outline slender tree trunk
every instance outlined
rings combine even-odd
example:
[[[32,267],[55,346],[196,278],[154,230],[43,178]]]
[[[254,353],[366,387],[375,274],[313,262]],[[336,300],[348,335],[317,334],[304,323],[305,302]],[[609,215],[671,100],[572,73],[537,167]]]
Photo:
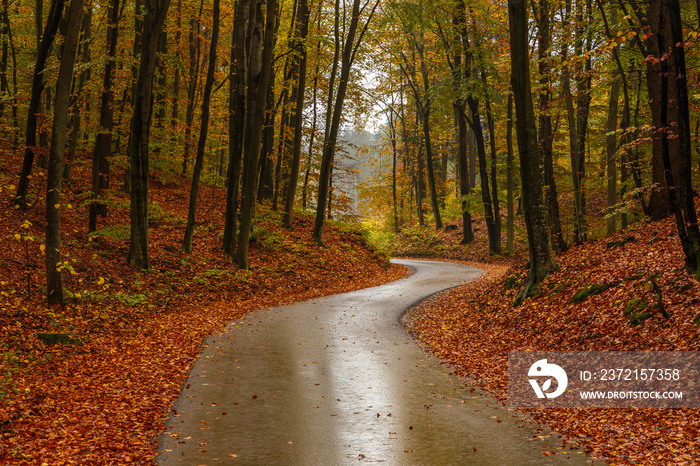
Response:
[[[547,211],[553,246],[556,250],[561,252],[567,250],[567,245],[564,239],[560,219],[558,196],[554,174],[553,153],[553,139],[551,109],[550,109],[552,97],[550,76],[552,66],[550,54],[551,40],[551,29],[550,24],[551,8],[548,0],[540,0],[539,8],[535,9],[538,29],[538,69],[540,77],[540,88],[538,103],[539,109],[539,144],[543,159],[545,192],[545,206]]]
[[[508,254],[513,254],[514,250],[514,193],[515,189],[514,168],[514,156],[512,139],[513,115],[513,96],[511,92],[508,94],[507,111],[506,143],[507,147],[507,231],[506,250]]]
[[[590,39],[584,36],[590,34],[585,28],[586,24],[590,24],[591,12],[591,1],[587,0],[585,10],[589,21],[584,22],[583,4],[577,6],[574,49],[577,57],[584,57],[583,64],[577,66],[576,81],[577,94],[576,101],[576,138],[575,149],[571,158],[574,192],[574,241],[588,241],[588,229],[586,216],[585,193],[584,182],[586,174],[585,169],[585,157],[587,130],[591,99],[590,93],[591,85],[591,78]]]
[[[172,97],[171,128],[172,133],[171,138],[173,145],[177,140],[177,126],[179,118],[179,110],[180,76],[180,69],[176,66],[174,70]],[[179,60],[181,60],[180,44],[181,40],[182,18],[182,0],[178,0],[177,7],[176,33],[175,36],[175,49]]]
[[[67,32],[64,40],[62,57],[59,69],[54,117],[47,175],[46,214],[46,252],[45,261],[47,280],[47,295],[49,303],[58,303],[63,304],[64,300],[61,271],[61,218],[60,214],[62,182],[64,156],[70,99],[70,92],[80,33],[80,24],[83,12],[83,0],[71,0],[67,19],[68,23]]]
[[[619,74],[613,71],[613,82],[610,89],[608,109],[608,113],[606,143],[606,161],[607,183],[607,216],[606,229],[607,235],[612,235],[617,230],[617,226],[615,210],[617,203],[617,159],[616,155],[617,147],[617,140],[616,136],[617,124],[618,103],[620,86],[617,80]]]
[[[250,125],[250,145],[245,154],[245,161],[247,166],[244,170],[244,177],[243,194],[241,206],[241,215],[240,230],[235,259],[238,266],[243,269],[248,269],[248,249],[255,205],[258,157],[260,151],[262,128],[264,121],[268,87],[271,74],[273,56],[274,36],[277,14],[277,0],[266,0],[266,18],[263,37],[262,19],[254,29],[254,41],[262,42],[262,53],[251,52],[251,71],[257,71],[257,74],[251,75],[249,95],[253,92],[250,103],[255,105],[251,112]],[[258,62],[259,64],[253,68],[253,62]]]
[[[316,137],[318,114],[318,88],[319,66],[318,61],[314,73],[312,100],[313,113],[306,167],[305,170],[302,192],[302,207],[307,209],[307,202],[309,182],[310,175],[313,158],[313,154],[314,144]],[[317,26],[319,30],[321,26],[322,12],[322,7],[319,7],[317,19]],[[316,57],[320,57],[321,47],[321,41],[317,41],[316,53]]]
[[[229,256],[234,257],[237,221],[240,175],[243,152],[247,108],[246,95],[248,75],[248,55],[246,49],[246,21],[250,14],[251,0],[238,0],[235,9],[234,24],[231,51],[231,74],[229,96],[229,157],[225,220],[223,236],[223,249]]]
[[[527,5],[527,0],[508,0],[510,35],[512,80],[514,100],[516,111],[516,126],[522,183],[522,200],[528,236],[530,267],[528,278],[518,300],[524,299],[529,295],[532,285],[541,281],[556,267],[551,245],[551,238],[548,231],[543,193],[543,184],[540,169],[541,158],[539,153],[529,69]]]
[[[131,68],[131,103],[135,102],[138,87],[139,69],[138,60],[142,47],[143,28],[142,5],[145,0],[135,0],[134,29],[134,37],[132,53],[133,61]],[[131,193],[131,181],[132,171],[130,165],[124,172],[123,192],[127,193]],[[122,104],[120,113],[120,119],[124,113],[124,108],[127,103],[127,89],[125,88],[122,100]],[[135,136],[130,131],[128,140],[127,153],[132,143],[131,139]],[[117,138],[116,145],[116,152],[120,153],[120,144],[121,138]],[[129,127],[133,127],[133,116]]]
[[[436,229],[442,229],[443,225],[438,198],[437,191],[432,142],[430,131],[430,114],[432,102],[432,98],[430,97],[431,89],[427,68],[425,61],[423,43],[423,37],[421,36],[418,49],[421,67],[421,74],[423,82],[425,103],[418,104],[421,110],[421,118],[426,152],[426,163],[431,202]]]
[[[19,130],[18,113],[17,90],[18,85],[17,80],[17,67],[16,52],[9,17],[9,0],[3,0],[2,23],[2,67],[1,72],[2,90],[11,102],[11,107],[13,127],[10,135],[13,149],[18,148],[18,134]],[[10,57],[12,61],[12,75],[13,89],[10,89],[8,77],[8,68]],[[4,105],[3,103],[0,112],[4,113]]]
[[[26,199],[29,181],[34,161],[36,150],[37,124],[37,115],[45,83],[43,74],[45,66],[54,37],[58,29],[64,5],[64,0],[52,0],[46,27],[37,51],[37,58],[34,69],[31,94],[27,117],[24,157],[14,201],[15,206],[23,209],[27,207]]]
[[[86,83],[90,81],[91,73],[89,67],[80,72],[77,84],[74,91],[75,96],[72,106],[72,113],[70,119],[71,135],[69,145],[68,153],[63,175],[65,180],[70,180],[73,163],[80,138],[80,131],[82,122],[81,113],[89,114],[88,108],[81,109],[81,101],[85,100],[85,108],[90,100],[84,97],[83,93]],[[82,64],[89,64],[91,60],[90,51],[91,33],[92,13],[92,9],[88,8],[82,19],[82,30],[80,42],[82,42],[83,49],[82,54]]]
[[[319,178],[319,184],[317,208],[313,236],[318,245],[323,245],[322,241],[331,170],[333,162],[343,106],[350,72],[356,48],[355,37],[358,26],[360,11],[360,0],[354,0],[351,19],[342,55],[340,79],[333,108],[332,118],[324,141],[322,161]],[[358,45],[367,27],[367,23],[361,32]]]
[[[149,134],[152,116],[153,80],[157,51],[158,39],[164,23],[170,0],[145,0],[145,12],[141,42],[140,62],[133,108],[134,113],[131,124],[131,137],[128,151],[131,162],[131,216],[130,247],[127,259],[130,264],[143,269],[149,269],[148,231]]]
[[[91,202],[89,208],[89,233],[97,230],[97,215],[105,217],[107,213],[107,206],[99,202],[103,192],[109,188],[110,159],[112,154],[112,135],[114,127],[114,97],[113,80],[116,67],[115,62],[118,38],[119,0],[112,0],[108,11],[107,44],[107,52],[108,58],[105,65],[101,100],[100,121],[100,131],[96,137],[92,160],[92,175]]]
[[[398,157],[397,142],[396,119],[393,108],[389,110],[388,120],[389,134],[392,151],[392,200],[394,227],[394,233],[398,234],[400,232],[400,228],[398,208],[397,183],[397,161]]]
[[[196,219],[196,209],[200,178],[203,164],[209,125],[211,96],[216,66],[216,57],[219,33],[220,0],[214,0],[213,7],[213,27],[208,60],[208,66],[204,90],[202,99],[201,114],[201,125],[194,168],[189,202],[187,223],[183,243],[183,251],[189,255],[192,251],[192,244]]]
[[[479,104],[475,97],[471,95],[467,97],[467,101],[471,114],[471,120],[470,125],[476,139],[476,146],[479,165],[479,172],[481,187],[481,194],[489,240],[489,249],[491,254],[500,254],[500,234],[497,235],[492,204],[491,192],[489,182],[485,149],[485,144],[479,111]]]
[[[190,44],[189,51],[188,96],[186,114],[185,145],[183,154],[182,173],[185,174],[188,169],[189,157],[190,149],[192,145],[192,128],[196,103],[197,88],[199,75],[201,43],[199,31],[203,6],[203,0],[201,0],[198,17],[191,19],[191,25],[189,38]]]
[[[265,200],[272,200],[274,196],[274,165],[272,161],[272,157],[274,150],[276,119],[275,92],[275,70],[273,66],[268,93],[265,122],[262,135],[262,144],[259,165],[258,169],[259,173],[259,179],[257,197],[258,204]]]
[[[300,48],[298,60],[298,83],[293,96],[295,99],[295,112],[292,118],[294,122],[294,139],[288,189],[286,200],[284,222],[285,226],[290,227],[293,215],[293,210],[296,193],[300,163],[301,153],[302,131],[304,100],[306,85],[307,53],[305,42],[308,32],[309,10],[307,0],[299,0],[299,8],[298,19],[300,24],[299,37],[299,46]]]
[[[497,179],[497,156],[495,130],[495,125],[493,119],[489,94],[487,93],[485,97],[485,102],[487,118],[487,123],[489,131],[490,156],[491,166],[491,184],[493,215],[493,230],[492,237],[493,245],[489,248],[496,254],[500,254],[502,249],[501,238],[501,225],[500,210]],[[486,76],[482,69],[482,80],[486,88],[487,83]]]

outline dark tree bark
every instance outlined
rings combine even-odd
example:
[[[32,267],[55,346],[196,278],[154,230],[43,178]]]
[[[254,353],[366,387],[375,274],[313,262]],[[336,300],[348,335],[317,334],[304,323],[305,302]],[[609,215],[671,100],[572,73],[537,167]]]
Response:
[[[443,227],[437,191],[437,186],[435,173],[433,147],[431,138],[430,123],[430,115],[432,102],[430,84],[427,68],[425,61],[423,45],[421,45],[419,52],[421,67],[421,74],[423,82],[425,102],[419,105],[424,139],[428,180],[432,210],[436,229],[442,229]]]
[[[9,17],[9,0],[3,0],[2,5],[1,23],[2,33],[2,58],[0,62],[0,92],[4,93],[11,102],[11,109],[13,125],[11,132],[11,137],[13,148],[17,148],[19,127],[18,116],[17,89],[17,65],[16,52]],[[12,74],[13,90],[10,89],[8,77],[8,69],[10,57],[12,61]],[[0,117],[4,117],[4,111],[5,105],[3,102],[0,106]]]
[[[519,296],[519,302],[528,296],[533,285],[542,281],[556,267],[548,229],[543,194],[543,183],[540,170],[540,158],[529,74],[527,0],[509,0],[508,4],[510,35],[512,82],[516,116],[516,128],[519,152],[522,184],[522,201],[527,231],[530,262],[530,270],[524,287]]]
[[[199,32],[203,7],[203,0],[200,3],[199,13],[197,18],[192,18],[190,23],[189,48],[188,98],[186,112],[185,145],[183,155],[182,173],[185,174],[188,169],[190,150],[192,143],[192,128],[196,104],[197,88],[199,75],[201,40]]]
[[[118,38],[119,0],[112,0],[108,11],[107,44],[107,52],[108,58],[105,64],[101,99],[100,122],[100,131],[96,137],[92,160],[92,171],[91,202],[89,208],[89,233],[97,230],[97,215],[105,217],[107,213],[107,206],[99,202],[102,193],[109,188],[110,160],[112,153],[112,134],[114,127],[114,91],[113,86],[114,74],[116,69],[115,62]]]
[[[143,21],[139,70],[134,96],[133,113],[131,124],[131,136],[128,151],[131,163],[131,214],[130,247],[127,259],[130,264],[143,269],[149,269],[148,233],[149,136],[152,116],[153,98],[153,81],[158,41],[169,6],[170,0],[145,0],[145,14]]]
[[[179,110],[180,76],[180,69],[176,66],[174,70],[172,96],[171,127],[172,133],[171,138],[174,143],[177,139],[177,133],[176,129],[179,117]],[[180,46],[182,22],[182,0],[178,0],[177,7],[176,33],[175,36],[175,48],[179,59],[181,59]]]
[[[692,152],[685,52],[679,0],[653,0],[651,10],[659,8],[659,33],[657,37],[660,49],[666,40],[665,36],[670,35],[673,46],[670,51],[673,60],[661,60],[661,123],[664,129],[660,134],[666,181],[672,211],[675,217],[687,269],[700,282],[700,235],[692,185]],[[671,157],[677,158],[679,176],[674,178]],[[669,142],[672,138],[676,140],[676,152],[672,154]],[[669,112],[670,107],[675,106],[674,112]],[[671,26],[666,29],[665,24]]]
[[[37,58],[34,69],[31,93],[27,119],[24,157],[14,201],[14,206],[24,209],[28,206],[26,199],[29,181],[34,161],[36,150],[37,122],[37,115],[45,83],[43,74],[45,66],[54,37],[58,29],[64,5],[64,0],[52,0],[46,26],[37,50]]]
[[[493,213],[493,231],[490,235],[490,240],[494,243],[490,245],[490,250],[495,254],[500,254],[502,249],[501,236],[501,228],[500,205],[498,193],[497,174],[497,155],[495,131],[495,125],[491,108],[490,97],[487,90],[485,101],[489,138],[490,152],[491,170],[490,174],[491,180],[491,186]],[[487,80],[485,74],[482,69],[482,78],[485,88],[487,88]]]
[[[47,174],[46,217],[46,250],[45,261],[47,281],[47,296],[49,303],[64,303],[61,269],[61,218],[60,211],[65,146],[70,102],[70,92],[80,33],[80,24],[83,13],[83,0],[72,0],[69,9],[67,19],[67,32],[64,40],[56,91],[56,98]]]
[[[473,241],[474,237],[471,216],[466,198],[471,192],[471,186],[469,176],[468,147],[469,128],[466,116],[466,102],[462,94],[462,90],[465,86],[468,71],[467,56],[463,41],[468,37],[466,27],[465,7],[464,0],[456,2],[452,20],[453,24],[458,30],[455,39],[459,44],[458,49],[453,56],[453,73],[455,100],[453,104],[455,123],[457,130],[457,167],[459,182],[459,193],[462,198],[462,217],[463,223],[461,244],[467,244]]]
[[[196,209],[200,178],[203,165],[204,155],[206,144],[210,114],[209,110],[216,66],[216,56],[219,34],[220,0],[214,0],[213,7],[213,27],[208,60],[208,66],[201,108],[201,124],[191,187],[189,202],[187,223],[183,243],[183,251],[189,255],[192,251],[192,244],[196,219]]]
[[[576,103],[576,116],[575,149],[571,155],[574,192],[574,241],[588,241],[588,232],[584,183],[586,175],[585,164],[585,154],[588,122],[591,99],[590,92],[592,79],[591,74],[592,69],[590,55],[591,43],[590,34],[592,33],[590,28],[586,29],[587,25],[591,23],[591,1],[587,0],[585,7],[586,18],[584,22],[584,8],[581,4],[577,6],[574,47],[576,56],[580,57],[586,55],[583,64],[576,67],[576,86],[577,90]]]
[[[231,51],[231,75],[229,93],[229,157],[226,202],[225,223],[223,235],[223,249],[229,256],[234,257],[237,223],[238,203],[241,165],[242,161],[244,137],[246,122],[246,96],[248,73],[248,55],[246,49],[246,25],[251,7],[251,0],[238,0],[235,9],[234,24]]]
[[[249,83],[249,103],[255,106],[251,109],[250,118],[249,146],[245,152],[245,163],[242,196],[240,229],[235,260],[238,266],[243,269],[248,269],[248,249],[255,205],[258,160],[261,143],[262,127],[264,122],[268,87],[272,68],[275,29],[277,14],[277,0],[266,0],[266,17],[263,36],[262,20],[256,22],[253,34],[253,48],[251,54],[251,75]],[[255,53],[255,41],[262,42],[262,53]],[[257,16],[262,16],[260,11]]]
[[[496,228],[492,204],[491,191],[489,181],[486,157],[485,144],[479,110],[479,102],[473,95],[467,96],[467,103],[470,109],[471,117],[469,121],[472,132],[475,135],[481,187],[481,194],[489,240],[489,249],[491,254],[501,254],[500,233]]]
[[[257,200],[259,204],[265,200],[272,200],[274,196],[274,182],[275,168],[272,157],[274,150],[276,120],[275,89],[275,69],[273,68],[268,90],[267,104],[265,121],[262,136],[262,142],[258,173],[259,181],[258,185]]]
[[[550,21],[551,11],[549,0],[540,0],[538,8],[534,9],[536,17],[538,30],[538,67],[541,88],[538,101],[539,111],[539,144],[543,159],[545,192],[545,205],[548,215],[548,222],[551,232],[553,247],[560,252],[567,250],[567,245],[564,239],[560,219],[558,196],[554,175],[553,152],[553,138],[551,110],[550,109],[552,98],[550,73],[552,66],[550,55],[551,39],[551,32]]]
[[[72,93],[75,97],[72,103],[72,110],[69,122],[71,130],[71,134],[66,162],[63,175],[65,180],[70,180],[72,170],[72,166],[75,156],[80,138],[80,131],[82,123],[82,113],[89,114],[89,110],[87,106],[90,101],[83,96],[83,91],[87,82],[89,82],[91,77],[91,72],[89,66],[80,72],[77,84],[74,81],[74,89]],[[91,60],[90,50],[92,15],[92,9],[88,8],[82,20],[80,43],[82,43],[82,64],[89,64]],[[80,106],[85,107],[83,111]]]
[[[299,12],[297,16],[299,25],[298,42],[299,51],[298,64],[298,82],[292,93],[292,98],[295,102],[295,108],[292,117],[294,124],[294,139],[288,186],[288,191],[286,195],[286,200],[284,222],[285,226],[290,227],[293,216],[293,211],[297,188],[301,154],[302,131],[304,100],[306,85],[307,53],[306,46],[306,38],[308,34],[309,10],[307,0],[299,0]]]
[[[514,168],[514,156],[512,139],[513,115],[513,98],[512,93],[508,93],[507,112],[506,142],[507,148],[507,212],[507,229],[506,250],[508,254],[513,254],[514,250],[514,193],[515,189]]]

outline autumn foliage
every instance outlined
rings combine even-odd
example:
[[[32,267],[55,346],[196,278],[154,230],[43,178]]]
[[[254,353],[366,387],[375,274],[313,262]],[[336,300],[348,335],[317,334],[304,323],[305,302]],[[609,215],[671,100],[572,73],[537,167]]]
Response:
[[[4,242],[0,275],[0,464],[150,464],[156,452],[156,439],[204,338],[247,311],[379,284],[400,277],[405,271],[389,266],[387,259],[368,246],[358,231],[332,225],[326,230],[325,249],[318,248],[311,237],[313,217],[296,215],[291,229],[282,228],[282,215],[261,208],[251,242],[251,271],[239,270],[220,248],[225,196],[222,187],[203,186],[193,254],[183,254],[180,244],[188,202],[182,179],[166,185],[152,179],[151,216],[152,270],[139,272],[124,261],[128,245],[128,194],[110,192],[110,216],[93,237],[87,234],[87,209],[83,190],[90,167],[80,159],[74,168],[74,180],[64,192],[63,242],[67,260],[63,269],[70,298],[66,307],[46,307],[42,264],[43,203],[38,201],[30,211],[0,208],[0,235]],[[5,204],[10,205],[15,166],[3,166],[0,172],[1,197]]]
[[[518,266],[472,264],[485,270],[484,275],[470,284],[457,288],[431,300],[414,313],[411,331],[436,354],[451,363],[458,374],[491,393],[507,404],[507,351],[526,350],[551,351],[699,351],[698,325],[700,321],[700,285],[684,269],[684,258],[673,220],[667,219],[656,223],[639,223],[612,236],[575,247],[557,257],[559,268],[540,285],[536,295],[515,308],[512,303],[527,272],[521,262]],[[580,446],[593,456],[617,464],[697,464],[700,459],[696,444],[700,428],[697,409],[547,409],[542,411],[529,410],[528,414],[566,436],[568,443]]]

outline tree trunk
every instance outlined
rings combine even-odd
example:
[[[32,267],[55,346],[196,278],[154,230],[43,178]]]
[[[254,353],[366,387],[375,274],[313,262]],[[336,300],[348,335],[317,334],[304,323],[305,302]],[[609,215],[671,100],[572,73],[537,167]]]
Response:
[[[262,9],[257,7],[256,25],[253,31],[253,47],[251,53],[251,72],[249,84],[249,103],[255,107],[250,108],[250,125],[249,138],[250,144],[245,153],[244,181],[242,195],[240,230],[235,259],[238,266],[243,269],[248,269],[248,249],[255,204],[258,160],[261,143],[262,127],[264,122],[268,87],[272,68],[275,29],[277,13],[277,0],[267,0],[266,7],[266,17],[263,34]],[[260,48],[262,42],[262,52],[255,51]],[[263,5],[261,0],[258,5]]]
[[[516,128],[519,152],[522,184],[522,201],[527,230],[530,262],[530,271],[523,289],[519,296],[519,301],[528,297],[533,284],[539,283],[551,272],[555,269],[555,262],[548,230],[543,195],[543,184],[540,169],[540,157],[538,145],[529,69],[527,0],[508,0],[510,37],[512,81],[514,100],[516,111]]]
[[[501,225],[500,210],[497,179],[497,156],[495,130],[495,125],[493,119],[488,92],[485,97],[486,99],[486,106],[487,122],[489,131],[489,135],[491,170],[491,184],[493,215],[493,231],[490,237],[493,243],[489,249],[495,254],[500,254],[502,249],[501,238]],[[487,84],[486,76],[482,69],[482,78],[485,88]]]
[[[209,110],[216,66],[216,56],[219,33],[220,0],[214,0],[213,7],[213,27],[208,60],[208,66],[204,90],[202,99],[201,114],[201,125],[191,187],[189,202],[187,223],[183,243],[183,251],[189,255],[192,251],[192,244],[196,219],[196,210],[199,185],[207,139],[210,114]]]
[[[226,202],[225,223],[223,235],[223,249],[229,256],[234,257],[237,220],[240,176],[246,121],[246,93],[248,77],[248,57],[246,49],[246,24],[251,6],[251,0],[238,0],[235,9],[234,24],[231,51],[231,74],[229,94],[229,157]]]
[[[615,211],[617,203],[617,140],[616,136],[617,124],[618,103],[620,86],[617,80],[619,73],[613,71],[613,82],[610,89],[608,111],[606,142],[606,162],[607,184],[607,212],[606,231],[607,235],[611,235],[616,232],[617,228],[616,215]]]
[[[327,134],[324,141],[322,161],[320,170],[317,206],[313,236],[318,245],[322,245],[323,228],[325,220],[331,170],[333,162],[343,106],[351,67],[354,59],[355,46],[355,36],[357,31],[360,13],[360,0],[353,0],[352,14],[342,55],[340,79],[333,108],[332,117],[327,128]],[[366,30],[367,24],[360,34],[359,45],[362,36]]]
[[[158,41],[169,6],[170,0],[145,0],[145,13],[141,41],[140,63],[134,97],[130,144],[128,151],[131,163],[131,213],[130,246],[127,260],[131,265],[144,269],[149,269],[148,235],[149,134],[152,116],[153,81]]]
[[[591,32],[585,29],[586,25],[591,23],[591,1],[587,0],[585,10],[589,20],[584,23],[583,5],[577,5],[574,49],[577,57],[586,57],[581,65],[576,65],[576,86],[577,90],[576,105],[576,137],[575,150],[571,155],[574,192],[574,242],[587,241],[588,237],[585,200],[584,180],[586,175],[585,170],[585,154],[587,130],[591,99],[590,93],[592,78],[591,80],[590,38],[585,38],[584,33],[588,36]]]
[[[42,38],[37,50],[37,59],[35,64],[32,82],[31,94],[27,117],[24,157],[14,201],[14,206],[24,209],[28,207],[26,199],[29,180],[33,166],[36,149],[37,125],[37,115],[45,83],[43,74],[45,66],[54,37],[58,29],[64,5],[64,0],[53,0]]]
[[[421,118],[426,152],[426,163],[431,202],[436,229],[441,229],[443,228],[437,191],[431,135],[430,132],[430,115],[432,100],[430,96],[431,91],[427,67],[425,61],[422,37],[421,35],[421,43],[418,49],[421,66],[421,74],[423,82],[425,102],[421,103],[417,102],[421,110]]]
[[[471,95],[467,97],[467,101],[471,114],[471,120],[470,125],[476,139],[476,145],[479,167],[479,172],[481,187],[481,194],[489,240],[489,249],[491,254],[500,254],[500,234],[497,234],[495,225],[486,159],[485,144],[479,111],[479,105],[478,101],[475,97]]]
[[[71,134],[67,158],[67,162],[64,167],[64,171],[63,175],[65,180],[70,180],[73,163],[77,149],[82,121],[81,117],[82,113],[88,114],[87,105],[90,101],[82,95],[86,84],[90,81],[91,73],[89,67],[80,72],[78,80],[77,86],[74,92],[76,96],[72,106],[72,112],[70,120]],[[82,19],[82,31],[80,41],[83,45],[82,60],[82,64],[89,64],[91,60],[90,53],[92,13],[92,9],[88,8]],[[85,100],[85,109],[81,109],[81,100]]]
[[[180,70],[177,65],[174,70],[172,95],[171,128],[172,133],[171,138],[173,145],[177,140],[177,130],[176,130],[179,117],[179,111],[180,75]],[[176,33],[175,38],[175,49],[177,54],[178,60],[181,60],[180,46],[182,22],[182,0],[178,0],[177,7]]]
[[[399,234],[400,230],[397,195],[397,161],[398,157],[397,144],[397,140],[396,121],[393,109],[390,109],[388,117],[389,136],[392,149],[392,198],[394,233]]]
[[[61,223],[60,212],[62,181],[66,135],[70,102],[70,92],[80,33],[80,24],[83,12],[83,0],[72,0],[69,8],[67,20],[68,24],[58,76],[56,98],[47,176],[46,213],[46,253],[45,260],[47,280],[47,296],[49,303],[58,303],[63,304],[64,300],[61,272]]]
[[[118,39],[119,0],[112,0],[108,11],[107,46],[107,52],[108,58],[105,65],[101,100],[100,121],[100,131],[96,137],[92,160],[92,175],[91,200],[89,210],[89,233],[97,230],[97,215],[105,217],[107,213],[107,206],[99,202],[103,192],[109,188],[110,159],[112,154],[112,134],[114,127],[114,113],[113,109],[114,101],[113,78],[114,80],[116,51]]]
[[[674,46],[672,50],[673,61],[663,60],[662,67],[669,66],[668,72],[662,74],[662,122],[669,130],[662,133],[662,142],[668,144],[669,134],[674,128],[673,121],[668,118],[668,108],[675,102],[677,109],[676,131],[677,131],[679,177],[674,180],[668,147],[664,148],[664,158],[665,174],[672,206],[675,216],[683,251],[685,255],[685,264],[688,271],[695,276],[696,280],[700,281],[700,231],[694,199],[694,192],[692,186],[692,152],[685,52],[679,0],[668,0],[666,13],[669,17],[671,41]],[[663,97],[664,87],[669,87],[675,91]],[[657,39],[663,44],[663,35]],[[676,99],[669,98],[675,94]]]
[[[189,39],[189,51],[188,96],[186,112],[185,145],[183,154],[182,173],[185,174],[188,169],[189,157],[190,149],[192,145],[192,128],[196,103],[197,86],[199,77],[200,57],[200,48],[201,40],[199,30],[203,5],[203,0],[200,3],[199,13],[197,18],[192,18]]]
[[[513,95],[509,92],[507,106],[507,124],[506,133],[507,155],[507,231],[506,250],[508,254],[513,254],[514,250],[514,193],[515,189],[514,170],[514,157],[512,140],[513,114]]]
[[[298,60],[298,83],[292,95],[295,101],[295,111],[292,117],[294,124],[294,140],[285,210],[284,223],[286,227],[291,227],[300,164],[301,152],[303,113],[306,84],[307,54],[305,42],[308,34],[308,30],[309,10],[307,0],[299,0],[299,7],[298,20],[300,24],[299,37],[298,44],[300,48]]]
[[[543,159],[545,194],[545,205],[548,215],[548,223],[550,228],[553,246],[558,251],[563,252],[568,248],[563,236],[559,210],[558,195],[554,176],[552,119],[550,109],[552,97],[550,76],[552,65],[550,57],[551,37],[550,19],[551,11],[548,0],[540,0],[536,13],[538,32],[538,69],[540,77],[540,85],[541,89],[538,100],[539,112],[539,144]]]

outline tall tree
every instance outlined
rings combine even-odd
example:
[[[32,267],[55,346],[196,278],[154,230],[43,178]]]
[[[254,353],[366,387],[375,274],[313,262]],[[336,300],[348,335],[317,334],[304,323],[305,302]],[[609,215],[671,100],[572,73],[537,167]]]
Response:
[[[248,84],[248,53],[246,47],[246,26],[251,6],[251,0],[237,0],[235,7],[234,23],[231,50],[231,73],[229,93],[229,156],[226,201],[225,222],[223,236],[223,249],[229,256],[233,257],[235,252],[235,242],[239,201],[240,170],[243,156],[243,141],[246,123],[246,92]]]
[[[553,153],[553,137],[551,107],[552,96],[551,83],[551,20],[552,11],[549,0],[539,0],[538,8],[534,8],[535,15],[538,31],[538,68],[540,79],[540,88],[538,101],[539,111],[539,138],[540,150],[543,158],[545,193],[545,204],[547,211],[553,246],[558,251],[563,251],[567,249],[567,245],[564,239],[560,219],[558,196],[554,174]]]
[[[112,154],[112,144],[114,124],[114,88],[113,84],[116,65],[115,60],[118,40],[119,0],[112,0],[108,12],[107,38],[106,43],[108,57],[105,64],[100,109],[100,130],[96,137],[92,160],[92,167],[91,200],[89,208],[89,233],[97,230],[97,216],[107,216],[107,207],[104,203],[100,203],[99,199],[104,191],[109,188],[110,159]]]
[[[37,115],[42,95],[45,85],[44,76],[45,66],[54,38],[59,26],[64,5],[64,0],[52,0],[46,26],[37,50],[37,58],[35,64],[32,81],[31,94],[27,117],[24,158],[14,202],[15,207],[27,208],[26,199],[29,181],[36,151],[37,121]]]
[[[70,94],[74,68],[78,46],[81,20],[83,13],[83,0],[71,0],[67,18],[67,30],[63,45],[63,51],[60,64],[56,92],[56,98],[48,165],[47,176],[46,209],[46,250],[45,261],[47,280],[47,296],[50,303],[64,303],[61,269],[61,195],[63,175],[64,156],[70,99]]]
[[[539,151],[529,71],[527,0],[508,0],[511,55],[512,84],[516,114],[516,129],[519,153],[522,184],[522,201],[527,231],[530,262],[530,270],[519,299],[525,299],[529,294],[533,285],[543,280],[556,267],[551,244],[551,239],[547,226],[547,219],[543,195],[543,182],[540,169],[541,158]]]
[[[149,269],[148,234],[149,144],[149,139],[153,104],[153,82],[159,36],[165,20],[170,0],[144,0],[145,14],[143,19],[138,77],[133,98],[133,113],[128,152],[131,164],[131,212],[130,245],[127,259],[130,264],[143,269]]]
[[[319,178],[318,198],[313,236],[317,244],[323,244],[322,240],[331,171],[333,162],[343,106],[351,68],[360,44],[375,11],[379,4],[378,0],[374,3],[365,23],[361,28],[357,42],[355,38],[357,32],[361,13],[360,0],[353,0],[351,17],[342,54],[341,64],[340,79],[333,107],[332,115],[323,146],[323,153]],[[362,10],[370,4],[366,3]]]
[[[189,203],[187,222],[183,244],[183,250],[189,254],[192,250],[192,243],[196,218],[196,209],[200,177],[202,169],[209,125],[211,96],[216,66],[216,60],[218,40],[219,34],[220,0],[214,0],[213,7],[213,26],[208,61],[208,66],[204,90],[203,93],[201,111],[201,125],[193,173]]]
[[[299,30],[297,43],[299,48],[298,67],[297,71],[298,79],[297,83],[292,92],[292,98],[295,102],[294,112],[291,117],[294,127],[294,140],[286,200],[284,222],[285,226],[290,227],[293,215],[293,211],[298,179],[301,155],[302,129],[304,100],[306,85],[307,54],[306,45],[306,38],[308,34],[309,10],[307,0],[298,0],[299,4],[299,12],[297,15],[297,21]]]
[[[258,160],[261,144],[262,129],[265,118],[265,113],[268,87],[272,69],[275,27],[277,15],[277,0],[266,0],[266,16],[263,30],[262,11],[262,0],[259,0],[253,30],[251,52],[251,61],[248,94],[249,118],[248,145],[244,152],[245,159],[242,195],[240,229],[236,251],[235,261],[240,268],[248,270],[248,248],[255,206]]]

